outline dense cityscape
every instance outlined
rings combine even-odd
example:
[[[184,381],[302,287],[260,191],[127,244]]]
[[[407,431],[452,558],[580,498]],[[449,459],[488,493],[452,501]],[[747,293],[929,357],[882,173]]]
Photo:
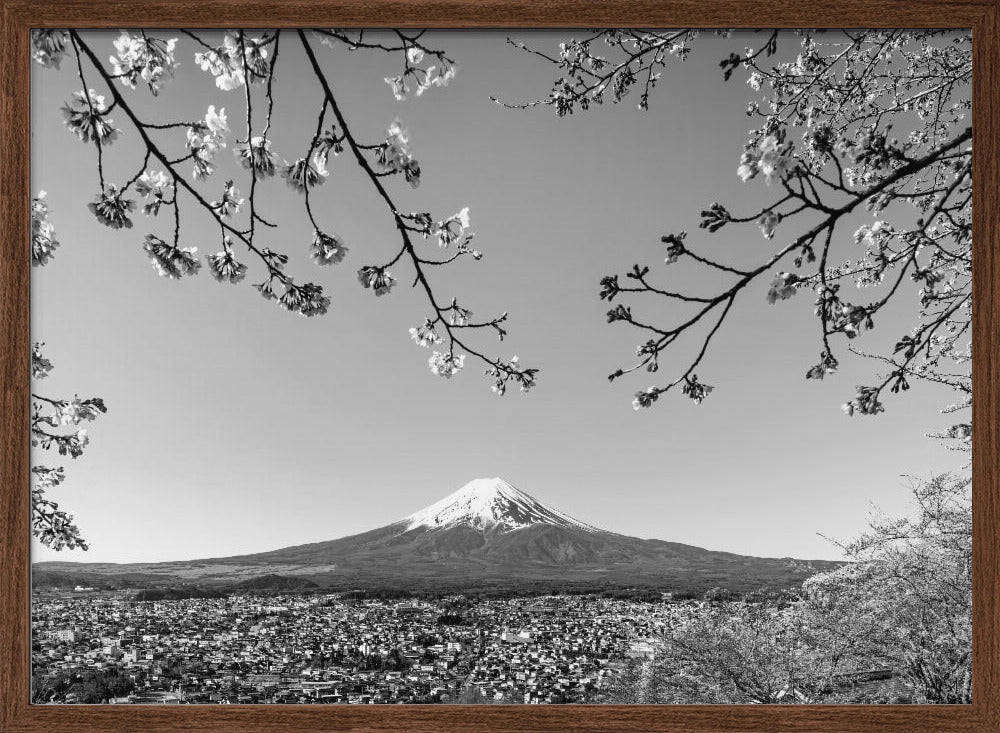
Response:
[[[33,608],[33,701],[37,703],[191,704],[262,703],[337,704],[474,702],[531,704],[595,702],[632,660],[647,654],[650,639],[677,621],[684,605],[586,596],[555,596],[484,600],[451,596],[432,601],[356,598],[349,595],[252,595],[139,602],[128,592],[77,591],[52,592],[36,599]]]

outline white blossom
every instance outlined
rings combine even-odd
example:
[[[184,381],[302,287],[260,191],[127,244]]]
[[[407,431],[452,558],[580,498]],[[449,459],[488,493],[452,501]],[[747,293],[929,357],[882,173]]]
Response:
[[[289,186],[295,190],[302,193],[323,183],[329,175],[325,168],[319,170],[310,159],[301,158],[291,163],[285,162],[281,170],[281,175]]]
[[[49,211],[48,207],[44,200],[47,194],[43,189],[32,199],[31,208],[31,260],[33,266],[43,266],[52,258],[54,251],[60,244],[55,237],[55,228],[48,219]]]
[[[216,152],[227,145],[226,134],[229,130],[224,107],[217,112],[214,105],[210,105],[203,120],[196,125],[187,128],[187,147],[194,159],[194,178],[199,179],[208,177],[214,170],[214,157]]]
[[[419,186],[420,176],[420,169],[419,164],[413,157],[409,149],[409,138],[408,131],[403,128],[401,123],[397,118],[389,127],[385,141],[376,151],[376,160],[384,171],[392,173],[402,173],[410,185],[415,188]]]
[[[59,69],[62,60],[65,56],[68,39],[67,31],[60,29],[31,29],[31,38],[32,58],[42,66]]]
[[[103,96],[97,94],[91,89],[86,92],[80,91],[73,94],[72,99],[61,108],[64,118],[64,124],[84,142],[96,141],[99,145],[108,145],[116,139],[120,131],[113,126],[113,120],[106,117],[108,110]]]
[[[462,369],[464,365],[465,355],[456,355],[451,351],[443,353],[434,351],[428,361],[431,372],[442,377],[449,379],[455,374]]]
[[[229,241],[227,237],[225,250],[206,257],[210,272],[217,281],[235,284],[244,279],[248,269],[246,265],[237,261],[229,248]]]
[[[135,200],[124,198],[125,190],[119,190],[115,185],[108,185],[103,192],[99,193],[95,199],[88,207],[101,223],[114,229],[127,228],[132,228],[133,223],[127,214],[135,209]]]
[[[396,281],[389,271],[382,267],[368,266],[364,266],[358,270],[358,279],[364,288],[368,289],[372,289],[376,296],[380,296],[388,294],[396,286]]]
[[[397,76],[393,77],[385,77],[384,81],[391,87],[394,98],[398,101],[404,101],[408,95],[408,89],[402,76]]]
[[[316,265],[325,266],[342,262],[348,250],[340,236],[336,234],[329,235],[316,230],[311,245],[311,256]]]
[[[758,163],[758,167],[765,177],[766,183],[771,184],[776,179],[782,176],[791,168],[791,160],[782,153],[776,137],[768,136],[761,141],[760,146],[761,155]]]
[[[126,31],[122,31],[121,35],[113,42],[118,55],[109,57],[114,75],[126,86],[133,89],[140,78],[146,83],[154,96],[158,94],[166,79],[173,77],[174,71],[178,65],[174,57],[177,38],[173,38],[166,41],[141,35],[133,36]]]
[[[424,324],[418,327],[413,327],[409,329],[410,336],[418,346],[425,347],[443,342],[441,338],[437,333],[435,329],[435,325],[431,320],[427,319]]]
[[[780,219],[779,215],[773,211],[769,210],[762,214],[758,220],[763,236],[767,239],[772,239],[774,234],[775,229]]]
[[[215,77],[215,83],[220,90],[231,91],[246,84],[246,70],[250,71],[252,76],[260,80],[266,73],[266,59],[269,52],[259,39],[243,38],[242,49],[238,36],[232,32],[228,32],[224,35],[222,45],[203,52],[196,53],[194,59],[201,69],[210,73]]]
[[[143,248],[148,253],[151,263],[161,277],[166,277],[172,279],[179,279],[184,276],[196,274],[200,270],[201,264],[195,255],[197,247],[183,248],[168,243],[152,234],[147,234]]]
[[[239,213],[244,201],[235,185],[233,180],[229,180],[225,183],[222,201],[212,201],[210,205],[213,210],[222,218],[227,218]]]
[[[457,241],[464,235],[470,226],[469,211],[469,207],[464,207],[461,211],[442,221],[437,222],[432,225],[430,230],[431,234],[436,236],[440,247],[445,248]]]
[[[150,201],[143,206],[143,210],[146,215],[157,214],[164,201],[173,188],[173,182],[164,171],[146,170],[135,183],[135,193]]]
[[[253,136],[248,144],[242,144],[236,147],[234,151],[238,161],[245,170],[254,170],[259,177],[272,177],[276,171],[275,161],[276,157],[271,151],[271,141],[260,136]]]

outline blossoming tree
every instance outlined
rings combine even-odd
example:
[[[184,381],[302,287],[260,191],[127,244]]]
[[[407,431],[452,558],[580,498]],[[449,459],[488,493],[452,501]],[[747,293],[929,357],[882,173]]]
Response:
[[[686,608],[690,618],[661,635],[651,660],[635,666],[611,694],[613,702],[638,703],[846,703],[909,701],[934,704],[968,704],[971,700],[971,593],[972,521],[970,481],[962,476],[940,475],[911,487],[916,510],[912,516],[872,518],[868,529],[840,547],[851,563],[807,579],[799,596],[776,604],[753,599],[692,604]],[[869,689],[856,684],[887,670],[901,683],[897,688]]]
[[[873,415],[883,411],[885,394],[906,391],[914,378],[943,384],[959,394],[953,412],[970,406],[971,211],[971,129],[970,125],[971,39],[967,32],[943,31],[864,30],[827,32],[801,31],[798,52],[777,62],[779,32],[759,32],[760,43],[732,53],[720,63],[726,81],[741,70],[756,97],[745,112],[755,123],[734,173],[748,186],[763,186],[774,192],[766,206],[750,211],[733,211],[718,201],[706,204],[698,225],[708,236],[725,227],[756,226],[769,247],[749,260],[745,251],[718,258],[680,231],[662,236],[665,266],[684,261],[717,278],[715,289],[695,292],[681,274],[665,284],[671,275],[641,264],[602,279],[600,297],[613,304],[607,322],[625,324],[642,335],[636,361],[611,373],[611,381],[637,371],[657,372],[661,359],[686,334],[697,334],[698,346],[674,376],[635,393],[634,408],[647,408],[674,388],[699,403],[714,389],[696,375],[714,340],[739,300],[759,281],[767,284],[766,300],[773,304],[810,294],[817,321],[818,361],[804,368],[806,379],[821,379],[837,371],[843,347],[877,360],[882,370],[842,405],[849,415]],[[543,59],[560,73],[546,98],[513,107],[550,106],[559,117],[609,102],[635,101],[645,111],[668,66],[688,59],[700,33],[684,29],[669,31],[608,30],[566,40],[554,54],[509,39],[511,44]],[[913,328],[897,337],[889,353],[868,353],[852,346],[864,332],[875,328],[881,310],[902,297],[913,302]],[[949,436],[968,441],[972,426],[966,420],[951,427]],[[640,316],[638,301],[661,300],[663,307]]]
[[[60,455],[75,459],[82,455],[89,442],[88,429],[79,426],[95,419],[107,410],[102,398],[53,398],[32,390],[31,397],[30,424],[30,440],[33,448],[56,451]],[[32,469],[31,504],[31,521],[33,534],[45,545],[53,549],[87,549],[87,545],[73,519],[72,514],[60,509],[58,504],[49,497],[48,492],[61,484],[65,478],[64,468],[34,465]],[[43,354],[41,342],[32,345],[30,359],[32,380],[36,382],[45,378],[54,366]]]
[[[971,702],[972,604],[972,508],[971,483],[968,477],[943,475],[913,484],[912,491],[917,510],[912,517],[875,517],[866,532],[840,546],[851,563],[837,570],[810,578],[804,585],[809,611],[815,625],[823,627],[843,658],[875,660],[877,664],[895,669],[920,700],[940,704],[967,704]]]

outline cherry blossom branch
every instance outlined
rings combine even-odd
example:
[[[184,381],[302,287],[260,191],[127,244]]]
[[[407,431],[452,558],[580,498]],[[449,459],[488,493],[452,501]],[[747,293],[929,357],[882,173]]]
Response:
[[[311,283],[298,286],[283,270],[287,257],[278,255],[267,248],[260,248],[252,241],[253,221],[261,220],[257,217],[251,220],[250,230],[246,232],[227,222],[220,211],[209,203],[176,167],[180,161],[171,160],[150,137],[148,125],[139,119],[95,54],[74,29],[69,34],[105,81],[116,103],[131,121],[146,149],[166,170],[175,186],[179,185],[193,200],[217,222],[221,229],[237,239],[258,258],[267,270],[268,279],[258,287],[262,294],[277,301],[290,310],[296,310],[307,316],[325,313],[329,305],[329,298],[322,295],[322,288]],[[179,203],[175,194],[173,205],[175,210],[175,240],[172,250],[162,248],[162,240],[147,234],[147,249],[160,269],[176,267],[165,271],[177,276],[196,272],[200,265],[193,257],[193,249],[183,249],[178,246],[177,235],[179,228]],[[285,294],[279,298],[273,294],[271,282],[278,280],[285,288]],[[228,278],[230,282],[237,282],[243,278],[244,268]],[[230,253],[227,245],[225,252]]]
[[[902,389],[900,378],[910,373],[934,374],[945,357],[963,358],[956,341],[967,332],[962,317],[968,306],[971,231],[968,170],[971,161],[967,87],[971,78],[971,42],[966,32],[881,30],[833,33],[803,30],[795,60],[777,60],[779,32],[768,30],[760,45],[732,53],[720,63],[725,81],[739,68],[747,70],[747,84],[762,97],[750,103],[746,113],[761,124],[751,132],[737,174],[743,179],[764,178],[784,193],[751,215],[736,215],[717,202],[703,212],[700,227],[714,233],[723,227],[756,222],[767,241],[806,215],[819,216],[818,221],[756,266],[747,267],[700,254],[684,244],[686,233],[665,235],[666,265],[684,257],[715,275],[733,277],[712,295],[652,284],[649,268],[635,265],[622,282],[617,275],[602,278],[600,296],[610,301],[619,296],[660,298],[680,310],[669,327],[638,318],[621,302],[608,313],[608,321],[626,323],[652,338],[637,347],[638,362],[611,374],[612,380],[642,367],[656,372],[661,354],[704,320],[712,323],[691,361],[698,366],[721,323],[714,318],[748,283],[771,272],[768,302],[788,299],[801,289],[814,289],[822,343],[820,362],[808,370],[806,378],[824,378],[839,367],[830,340],[835,334],[851,339],[874,326],[873,316],[902,293],[907,279],[921,286],[918,326],[899,343],[921,345],[921,368],[915,370],[908,359],[887,359],[898,366],[879,386],[859,388],[859,396],[844,406],[848,413],[874,414],[883,408],[877,396],[885,386]],[[602,103],[607,92],[618,102],[637,87],[640,109],[646,109],[655,74],[666,65],[668,42],[682,43],[668,51],[681,60],[688,57],[690,36],[611,30],[565,41],[556,56],[509,39],[509,43],[562,71],[546,99],[512,107],[553,106],[559,116]],[[839,240],[838,225],[863,204],[876,216],[895,204],[913,205],[921,214],[915,226],[896,228],[881,219],[856,231],[854,242],[867,248],[861,259],[835,264],[833,251]],[[662,392],[683,383],[687,394],[698,402],[707,392],[689,367],[667,385],[635,393],[634,407],[649,407]],[[841,283],[851,278],[861,287],[873,287],[889,280],[882,294],[865,305],[846,302]],[[910,131],[901,141],[890,136],[894,122]],[[608,50],[604,56],[595,51],[599,43]]]
[[[87,430],[80,425],[92,421],[108,411],[102,399],[96,398],[82,399],[75,395],[72,399],[61,399],[44,396],[33,390],[31,394],[30,413],[30,443],[34,450],[55,450],[58,454],[75,459],[82,455],[89,442]],[[57,503],[48,498],[47,492],[59,486],[66,479],[63,467],[51,468],[36,464],[32,468],[31,507],[32,534],[43,544],[55,550],[80,548],[86,550],[87,546],[70,514],[60,509]],[[54,366],[42,353],[43,344],[33,343],[30,355],[31,375],[33,382],[44,379]]]
[[[244,84],[246,136],[237,148],[238,160],[249,173],[249,221],[245,227],[229,220],[244,204],[233,181],[226,182],[221,200],[211,201],[179,170],[181,165],[191,161],[196,180],[212,175],[214,151],[226,146],[227,119],[211,106],[203,121],[149,122],[141,120],[115,82],[134,88],[137,81],[144,81],[154,95],[176,65],[173,57],[175,38],[169,41],[123,32],[115,43],[118,55],[112,57],[113,72],[104,67],[91,47],[74,30],[67,33],[79,60],[85,55],[111,91],[111,107],[80,100],[86,111],[67,123],[83,138],[89,134],[113,134],[106,112],[118,106],[131,123],[145,148],[142,169],[122,187],[108,186],[90,207],[102,222],[114,228],[130,228],[135,201],[127,197],[132,190],[149,200],[143,211],[155,215],[165,203],[173,210],[173,236],[171,244],[149,233],[144,246],[159,274],[174,278],[196,273],[201,266],[194,249],[181,247],[181,194],[212,217],[221,232],[223,251],[207,258],[212,273],[219,281],[240,282],[248,268],[235,259],[232,246],[238,242],[263,265],[268,277],[255,286],[264,297],[305,315],[325,314],[330,302],[317,284],[296,285],[283,269],[289,257],[256,244],[257,224],[273,227],[261,214],[257,199],[260,179],[277,172],[268,137],[274,105],[274,81],[281,31],[253,39],[242,30],[225,33],[218,48],[190,31],[183,32],[204,50],[195,54],[196,63],[214,76],[218,87],[231,90]],[[323,232],[313,207],[313,189],[325,180],[328,155],[349,146],[364,172],[388,206],[401,237],[401,247],[386,265],[364,267],[357,273],[362,284],[382,296],[396,284],[386,268],[402,260],[414,266],[414,284],[422,287],[434,314],[411,333],[420,346],[442,342],[435,329],[440,328],[450,350],[432,355],[430,365],[433,372],[449,377],[464,366],[465,353],[483,361],[498,393],[503,394],[509,381],[526,390],[534,385],[537,369],[520,367],[516,356],[507,361],[487,356],[468,342],[461,330],[490,329],[503,341],[507,313],[482,321],[472,321],[471,312],[453,298],[449,304],[436,298],[424,267],[442,266],[468,254],[478,260],[482,254],[470,247],[467,210],[436,223],[429,214],[403,214],[397,209],[381,180],[398,175],[414,186],[419,182],[420,167],[408,152],[406,132],[395,124],[383,143],[363,143],[345,127],[345,120],[305,32],[298,32],[324,96],[314,133],[304,157],[281,167],[281,176],[304,197],[305,214],[315,230],[311,255],[320,266],[340,262],[348,251],[338,235]],[[395,32],[398,43],[368,42],[363,32],[316,31],[323,42],[343,43],[351,50],[370,49],[402,55],[404,74],[388,81],[398,99],[406,95],[408,80],[415,81],[418,96],[432,86],[445,86],[455,74],[455,63],[444,53],[422,43],[423,32]],[[153,134],[187,128],[187,154],[175,158],[168,156]],[[36,57],[44,63],[58,63],[59,38],[42,34],[32,38],[41,49]],[[436,238],[442,248],[454,246],[451,254],[438,258],[419,254],[412,234]],[[261,136],[254,135],[257,106],[250,84],[265,84],[266,118]],[[338,123],[327,129],[323,123],[329,106],[336,114]],[[162,173],[146,169],[153,160],[164,169]],[[284,287],[284,294],[275,293],[275,285]]]
[[[636,393],[634,401],[635,408],[651,406],[661,395],[682,383],[689,397],[699,402],[713,389],[697,381],[693,371],[703,360],[710,342],[719,329],[739,293],[758,277],[770,271],[792,253],[810,252],[818,236],[826,233],[821,260],[815,276],[803,276],[781,273],[772,283],[768,298],[771,302],[791,297],[798,287],[819,281],[821,294],[832,290],[827,280],[827,259],[837,221],[860,205],[898,182],[933,164],[971,139],[971,129],[967,129],[952,140],[921,158],[910,161],[865,190],[858,192],[840,207],[812,206],[815,210],[827,213],[826,218],[752,270],[739,271],[739,279],[728,288],[711,298],[667,291],[650,285],[645,277],[650,269],[636,265],[626,276],[640,284],[636,287],[621,286],[617,276],[604,277],[600,297],[610,302],[623,293],[645,293],[680,302],[698,302],[706,304],[696,314],[674,327],[662,329],[639,322],[626,307],[619,305],[608,313],[609,322],[622,322],[658,334],[658,338],[641,345],[638,350],[639,361],[631,367],[618,369],[608,377],[613,381],[644,366],[650,372],[658,370],[660,354],[673,344],[681,334],[689,330],[720,306],[724,306],[721,316],[707,333],[694,359],[679,377],[664,386],[655,386]],[[818,378],[835,370],[837,363],[827,338],[834,333],[856,333],[856,325],[863,319],[869,320],[893,297],[909,265],[915,260],[915,248],[900,269],[896,282],[884,297],[868,306],[852,307],[847,318],[833,316],[832,310],[842,302],[836,297],[827,298],[817,310],[821,317],[824,348],[820,364],[810,370],[813,377]],[[663,237],[669,245],[667,263],[691,254],[682,234]],[[710,222],[740,221],[717,206],[703,213]],[[890,383],[891,379],[866,394],[873,409],[880,391]],[[959,308],[955,306],[937,321],[942,323]],[[957,182],[939,204],[941,208],[948,195],[958,187]],[[693,257],[696,261],[707,262],[703,257]]]
[[[520,367],[517,360],[504,361],[486,356],[457,335],[459,329],[489,327],[497,331],[502,341],[505,332],[500,326],[506,319],[507,313],[483,323],[470,323],[462,313],[468,313],[453,300],[449,307],[439,304],[423,267],[428,261],[419,256],[411,238],[411,226],[401,213],[366,156],[365,150],[357,141],[351,130],[309,41],[304,32],[299,29],[298,34],[314,74],[323,91],[325,99],[336,119],[338,127],[360,167],[390,211],[402,242],[400,252],[386,265],[373,268],[376,272],[364,267],[359,274],[363,282],[385,277],[387,267],[393,264],[402,256],[406,256],[415,271],[415,283],[420,285],[434,313],[434,318],[425,323],[423,340],[434,343],[429,337],[435,326],[440,325],[448,337],[448,352],[439,359],[431,358],[432,369],[436,366],[446,371],[448,376],[462,366],[454,352],[457,347],[479,359],[488,366],[487,374],[495,378],[494,389],[502,394],[508,381],[514,381],[525,391],[534,386],[537,369]]]
[[[592,104],[602,104],[609,86],[614,103],[621,102],[628,94],[641,75],[645,76],[638,106],[641,110],[647,108],[650,95],[658,80],[668,53],[682,59],[686,57],[689,43],[699,32],[690,28],[666,32],[610,30],[599,32],[581,40],[572,39],[560,45],[560,54],[556,58],[508,37],[507,44],[544,59],[564,71],[564,75],[555,81],[548,98],[519,103],[507,103],[492,95],[493,101],[509,109],[526,109],[539,106],[552,106],[560,117],[571,113],[577,108],[585,110]],[[623,51],[623,59],[613,62],[592,52],[593,43],[605,37],[610,45]]]

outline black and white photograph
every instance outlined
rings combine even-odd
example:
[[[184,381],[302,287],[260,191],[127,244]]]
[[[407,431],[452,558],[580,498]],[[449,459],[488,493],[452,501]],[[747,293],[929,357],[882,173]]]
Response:
[[[964,29],[690,30],[130,29],[33,29],[31,40],[31,702],[36,705],[657,704],[970,704],[972,685],[971,572],[972,36]]]

